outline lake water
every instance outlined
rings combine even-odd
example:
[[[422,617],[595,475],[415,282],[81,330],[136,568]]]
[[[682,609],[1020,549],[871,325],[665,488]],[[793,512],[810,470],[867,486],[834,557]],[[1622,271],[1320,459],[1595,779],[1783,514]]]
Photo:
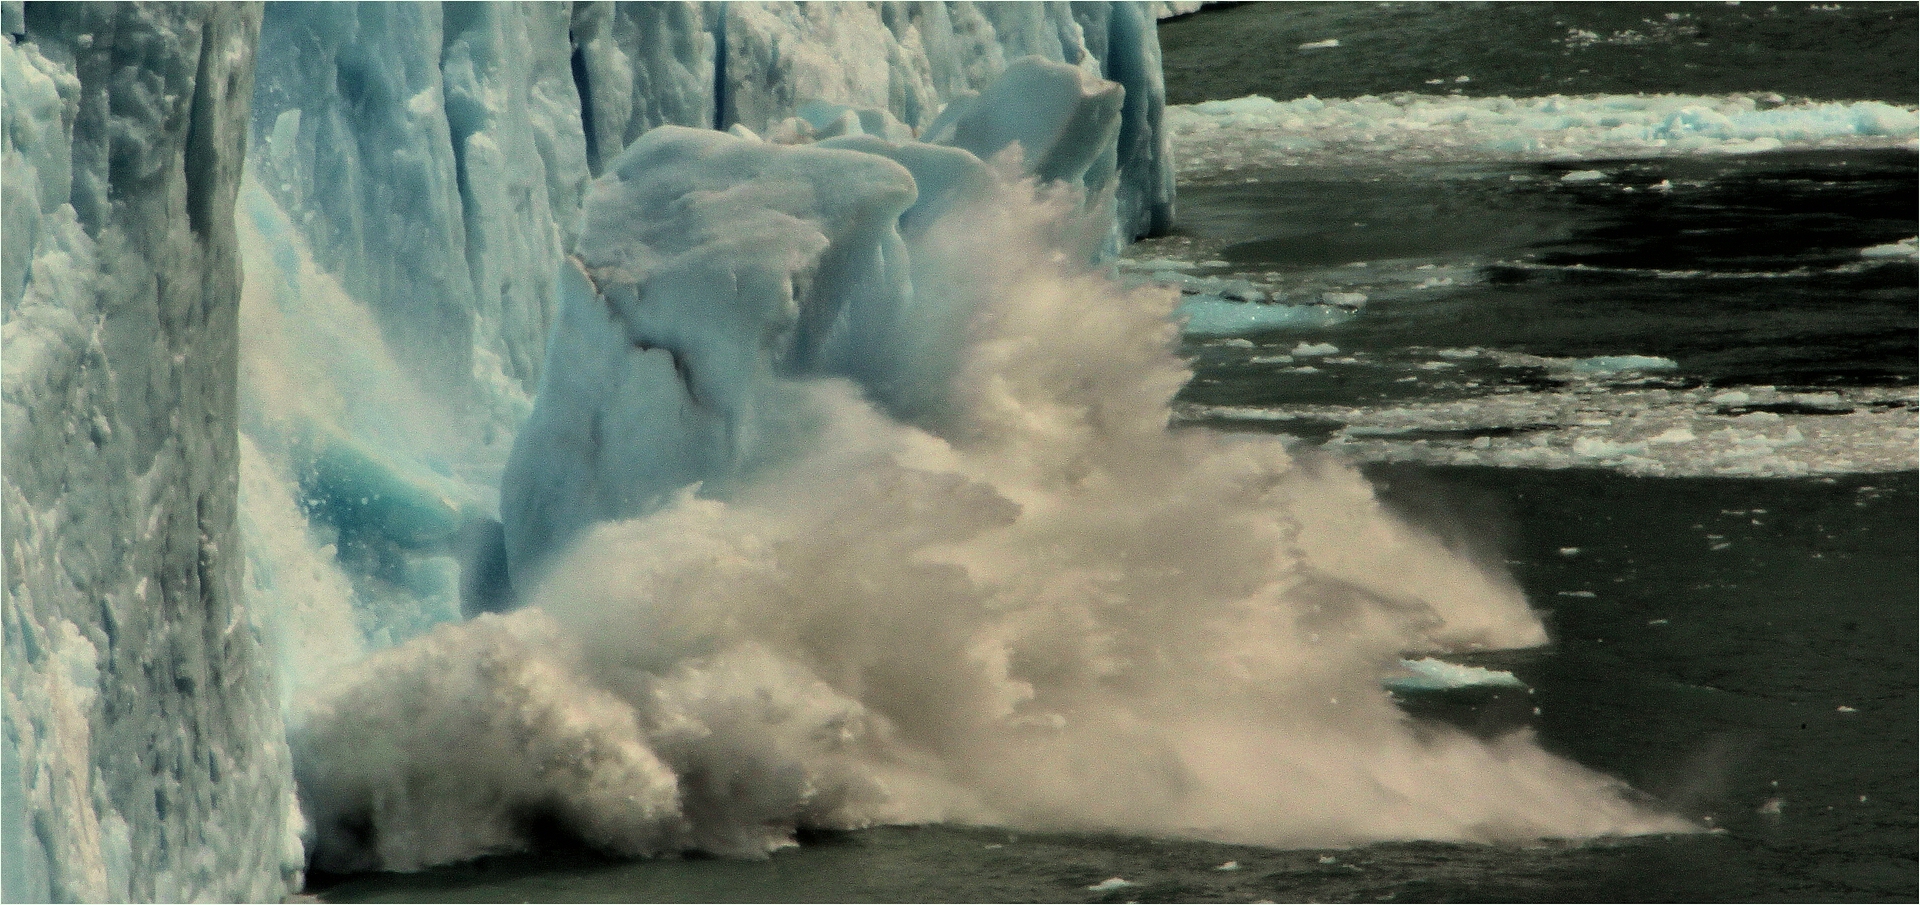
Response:
[[[327,901],[1435,901],[1912,900],[1916,894],[1916,727],[1920,722],[1915,456],[1916,172],[1913,143],[1838,140],[1709,154],[1610,144],[1616,155],[1563,154],[1510,119],[1462,142],[1390,123],[1418,105],[1405,99],[1369,120],[1301,120],[1315,141],[1254,153],[1189,120],[1176,234],[1132,248],[1124,272],[1185,287],[1195,379],[1179,399],[1180,428],[1270,432],[1308,459],[1326,454],[1361,461],[1389,506],[1513,576],[1546,620],[1552,644],[1463,661],[1513,673],[1524,685],[1402,694],[1408,712],[1489,736],[1531,730],[1547,749],[1617,777],[1710,832],[1533,846],[1395,843],[1334,850],[1287,851],[1189,841],[932,826],[817,835],[764,861],[699,859],[623,862],[560,849],[409,875],[314,878]],[[1281,100],[1420,92],[1470,122],[1475,98],[1668,92],[1725,104],[1742,92],[1760,114],[1810,100],[1915,103],[1915,7],[1911,4],[1249,5],[1204,12],[1162,26],[1171,100],[1186,103],[1259,94]]]

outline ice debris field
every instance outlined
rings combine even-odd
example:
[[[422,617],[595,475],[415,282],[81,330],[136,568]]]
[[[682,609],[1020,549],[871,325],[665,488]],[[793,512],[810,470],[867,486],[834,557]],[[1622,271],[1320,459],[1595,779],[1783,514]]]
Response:
[[[1613,159],[1678,154],[1740,154],[1787,149],[1911,147],[1920,135],[1920,118],[1913,108],[1877,102],[1790,102],[1755,96],[1614,95],[1528,98],[1407,95],[1345,99],[1302,98],[1282,101],[1256,96],[1168,107],[1167,123],[1181,151],[1176,161],[1182,179],[1205,179],[1249,168],[1339,164],[1356,159],[1392,162]]]

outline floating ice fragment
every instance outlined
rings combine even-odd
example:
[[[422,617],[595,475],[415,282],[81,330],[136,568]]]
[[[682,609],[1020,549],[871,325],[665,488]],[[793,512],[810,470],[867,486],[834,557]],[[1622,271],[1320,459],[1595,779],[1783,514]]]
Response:
[[[1335,48],[1340,46],[1340,41],[1336,38],[1330,38],[1321,40],[1299,44],[1298,49],[1305,50]]]
[[[1872,246],[1861,250],[1860,254],[1864,257],[1875,258],[1905,258],[1920,259],[1920,237],[1911,237],[1894,243]]]
[[[1368,296],[1364,293],[1354,292],[1323,292],[1320,297],[1323,303],[1342,307],[1357,308],[1365,304],[1368,300]]]
[[[1652,626],[1657,625],[1665,625],[1669,624],[1669,620],[1664,618],[1649,620],[1648,625]]]
[[[1098,892],[1107,892],[1139,885],[1118,877],[1113,877],[1099,883],[1086,887],[1089,891]]]
[[[1571,183],[1600,181],[1606,179],[1606,173],[1596,170],[1577,170],[1565,174],[1561,177],[1561,181]]]
[[[1581,548],[1577,547],[1563,547],[1558,550],[1559,554],[1564,557],[1571,557],[1576,556],[1581,552]]]
[[[1735,390],[1720,393],[1710,397],[1709,402],[1724,405],[1736,405],[1745,404],[1751,401],[1752,396],[1746,392]]]
[[[1452,663],[1429,657],[1413,660],[1401,660],[1400,667],[1407,671],[1409,675],[1391,677],[1382,682],[1382,686],[1392,691],[1430,691],[1472,687],[1524,687],[1524,683],[1510,672]]]
[[[1322,856],[1318,859],[1318,863],[1323,864],[1332,864],[1337,863],[1337,858],[1330,855]]]
[[[1323,326],[1338,322],[1348,316],[1349,312],[1329,306],[1236,302],[1205,296],[1193,296],[1184,299],[1175,315],[1184,321],[1184,333],[1199,336],[1247,333],[1279,328]]]
[[[1291,354],[1297,357],[1317,357],[1337,354],[1340,350],[1334,345],[1327,343],[1313,343],[1301,342],[1293,349]]]
[[[1241,867],[1236,860],[1230,860],[1215,867],[1214,870],[1219,871],[1228,872],[1240,870]]]
[[[1557,596],[1588,599],[1592,599],[1597,597],[1596,593],[1589,590],[1580,590],[1578,591],[1562,591],[1556,592]]]
[[[1678,367],[1677,363],[1671,359],[1655,356],[1631,355],[1618,355],[1614,356],[1599,356],[1576,360],[1570,366],[1573,371],[1579,373],[1604,375],[1628,371],[1672,370]]]
[[[1836,708],[1839,713],[1853,713],[1857,712],[1857,709],[1853,707],[1845,705],[1841,705]]]

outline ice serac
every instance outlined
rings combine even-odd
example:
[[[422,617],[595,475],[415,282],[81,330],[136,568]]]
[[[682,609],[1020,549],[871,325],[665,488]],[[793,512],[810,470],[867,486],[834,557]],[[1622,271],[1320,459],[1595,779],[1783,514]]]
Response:
[[[241,281],[233,213],[245,143],[259,7],[231,4],[9,4],[4,7],[4,280],[4,599],[4,896],[13,901],[277,900],[297,885],[302,862],[288,753],[273,683],[237,584],[236,318]]]
[[[684,485],[704,481],[723,483],[761,455],[760,434],[779,431],[775,373],[805,369],[831,354],[836,332],[859,329],[863,314],[898,308],[907,293],[904,247],[895,225],[916,198],[915,182],[906,169],[883,157],[846,150],[781,147],[711,131],[664,127],[646,134],[615,162],[589,195],[581,249],[563,275],[563,312],[548,353],[553,365],[510,461],[501,500],[514,582],[527,587],[540,562],[589,524],[648,512]]]
[[[936,280],[917,293],[913,240],[957,202],[979,199],[996,178],[985,159],[1019,145],[1022,174],[1044,185],[1089,186],[1099,203],[1114,192],[1114,138],[1120,127],[1123,88],[1073,66],[1029,56],[1014,60],[985,92],[956,101],[927,130],[933,144],[864,134],[859,110],[809,110],[845,133],[812,145],[787,146],[726,133],[664,126],[646,134],[613,163],[589,192],[578,249],[561,276],[562,308],[547,354],[550,364],[531,417],[519,434],[502,482],[501,509],[510,579],[521,592],[533,590],[545,562],[592,524],[643,516],[693,484],[723,496],[734,482],[789,453],[811,427],[794,421],[786,377],[847,377],[892,415],[911,421],[938,408],[943,375],[936,338],[963,332],[967,312],[944,311]],[[892,122],[884,112],[863,111],[868,123]]]
[[[716,126],[740,124],[761,134],[797,110],[799,104],[815,99],[887,112],[911,128],[926,132],[948,104],[980,91],[996,80],[1010,62],[1027,55],[1067,64],[1118,84],[1125,91],[1124,112],[1110,170],[1121,181],[1116,200],[1117,229],[1128,239],[1164,231],[1172,220],[1173,176],[1168,143],[1160,122],[1165,95],[1155,19],[1145,3],[924,3],[863,4],[754,3],[730,5],[722,24],[725,57]]]

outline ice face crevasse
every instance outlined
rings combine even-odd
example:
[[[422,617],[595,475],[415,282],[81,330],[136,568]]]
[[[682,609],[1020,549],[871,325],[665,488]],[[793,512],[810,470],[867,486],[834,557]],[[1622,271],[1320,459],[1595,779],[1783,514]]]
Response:
[[[5,568],[4,619],[4,896],[11,900],[275,900],[297,887],[303,863],[289,761],[273,684],[236,580],[236,316],[241,280],[232,212],[245,142],[259,9],[247,5],[9,4],[4,5],[4,291]]]

